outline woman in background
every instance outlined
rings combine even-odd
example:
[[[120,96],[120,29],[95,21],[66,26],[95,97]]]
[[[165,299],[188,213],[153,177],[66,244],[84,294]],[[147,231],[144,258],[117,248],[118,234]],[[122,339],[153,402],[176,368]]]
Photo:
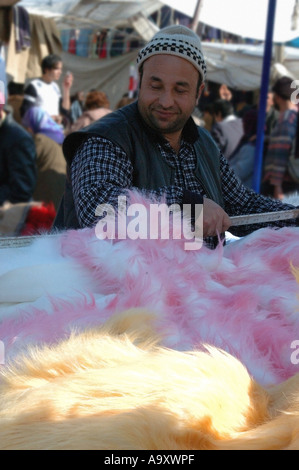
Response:
[[[77,131],[82,128],[85,127],[104,116],[112,111],[110,108],[110,103],[105,93],[101,91],[90,91],[86,97],[85,104],[84,108],[85,110],[81,116],[74,122],[70,128],[69,133]]]

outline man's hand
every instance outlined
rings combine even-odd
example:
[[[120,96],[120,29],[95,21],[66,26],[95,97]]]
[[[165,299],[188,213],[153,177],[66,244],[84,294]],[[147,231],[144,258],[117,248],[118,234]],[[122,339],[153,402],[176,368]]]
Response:
[[[210,199],[204,197],[203,210],[203,237],[212,236],[216,236],[226,231],[231,226],[231,222],[229,217],[225,211],[216,203]]]
[[[284,195],[283,191],[282,186],[281,184],[276,184],[278,185],[274,185],[274,192],[273,196],[274,198],[279,200],[283,200],[284,196]]]
[[[71,72],[67,72],[64,78],[62,85],[62,96],[63,94],[62,101],[62,107],[66,110],[70,110],[71,106],[70,92],[73,82],[73,75]]]
[[[62,124],[62,116],[60,115],[53,115],[51,116],[54,121],[59,124]]]
[[[72,87],[73,81],[73,74],[71,72],[67,72],[64,77],[63,82],[62,84],[64,89],[68,89],[68,90]]]

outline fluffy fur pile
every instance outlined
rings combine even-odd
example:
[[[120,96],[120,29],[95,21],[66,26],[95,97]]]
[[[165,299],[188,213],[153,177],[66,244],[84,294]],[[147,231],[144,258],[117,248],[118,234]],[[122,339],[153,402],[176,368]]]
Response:
[[[54,238],[41,237],[31,247],[0,250],[0,340],[5,344],[6,362],[10,361],[29,345],[51,344],[68,336],[74,328],[82,332],[86,327],[99,326],[114,315],[130,308],[139,307],[152,312],[155,330],[163,339],[163,346],[182,351],[202,348],[201,344],[209,344],[226,351],[239,359],[259,383],[266,386],[281,382],[299,372],[299,366],[290,361],[292,341],[299,339],[298,286],[292,272],[292,266],[299,267],[298,228],[286,228],[278,231],[267,229],[261,230],[244,239],[213,251],[203,248],[197,252],[185,251],[181,240],[97,240],[93,229],[66,232]]]
[[[27,356],[19,357],[12,367],[4,370],[1,377],[0,394],[0,450],[47,449],[163,450],[254,449],[299,449],[298,433],[299,429],[298,406],[299,375],[276,388],[267,390],[257,384],[238,360],[224,352],[208,347],[206,352],[180,352],[161,347],[151,327],[152,316],[136,309],[114,318],[101,328],[74,335],[54,346],[28,350]]]
[[[298,228],[285,228],[280,230],[265,229],[213,251],[203,248],[197,251],[185,251],[183,239],[163,240],[138,239],[98,240],[93,229],[65,232],[52,237],[40,236],[30,247],[0,249],[0,341],[6,352],[0,378],[0,449],[44,448],[139,449],[275,449],[299,448],[297,425],[299,364],[291,360],[294,341],[299,340],[298,274],[299,262]]]

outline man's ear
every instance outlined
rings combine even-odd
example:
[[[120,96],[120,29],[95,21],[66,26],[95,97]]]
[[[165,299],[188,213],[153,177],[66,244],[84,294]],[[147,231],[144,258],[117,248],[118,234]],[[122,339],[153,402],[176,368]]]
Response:
[[[203,92],[205,87],[205,83],[202,83],[199,88],[198,91],[196,101],[196,105],[198,105],[199,101],[200,98]]]
[[[137,87],[138,85],[138,90],[140,90],[141,86],[142,79],[143,75],[143,69],[139,71],[138,76],[138,83]]]

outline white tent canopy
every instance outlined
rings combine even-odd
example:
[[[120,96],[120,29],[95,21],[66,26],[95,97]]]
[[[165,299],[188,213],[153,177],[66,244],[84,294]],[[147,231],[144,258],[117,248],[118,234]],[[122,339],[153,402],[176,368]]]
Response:
[[[137,19],[141,17],[145,20],[153,13],[160,9],[164,4],[157,0],[95,0],[21,0],[18,5],[23,6],[29,13],[54,18],[59,29],[68,28],[76,28],[92,26],[99,28],[115,28],[130,24]]]
[[[166,4],[193,18],[198,0],[162,0],[140,0],[136,1],[118,0],[20,0],[17,5],[24,6],[30,13],[53,17],[59,28],[72,27],[77,28],[91,26],[110,28],[129,26],[133,27],[137,34],[147,40],[154,34],[158,27],[146,18]],[[256,46],[202,42],[202,44],[208,67],[208,79],[217,83],[224,83],[235,89],[251,90],[260,89],[264,48],[263,44]],[[264,39],[266,29],[268,0],[200,0],[199,21],[236,34],[257,39]],[[114,58],[105,63],[64,53],[63,58],[65,70],[70,70],[75,74],[74,92],[82,89],[101,88],[111,96],[112,104],[127,90],[131,65],[136,61],[133,51],[128,57]],[[299,32],[291,29],[291,20],[297,0],[277,0],[275,28],[275,39],[288,40],[299,36]],[[273,48],[272,74],[286,74],[295,78],[299,78],[299,50],[292,48],[284,48],[284,57],[277,60],[275,56],[275,48]]]
[[[198,20],[205,24],[239,36],[259,40],[264,40],[266,29],[269,0],[200,0],[200,6]],[[280,43],[284,43],[299,37],[299,4],[298,0],[277,0],[274,28],[273,42]],[[197,6],[198,0],[163,0],[164,3],[181,12],[193,18]]]
[[[264,53],[264,45],[223,44],[207,42],[202,42],[203,51],[206,58],[208,72],[207,76],[208,80],[218,83],[224,83],[233,88],[245,90],[255,90],[260,88]],[[284,47],[279,63],[275,55],[275,48],[273,52],[271,75],[273,81],[280,75],[287,75],[295,79],[299,77],[299,49],[288,47]]]
[[[217,83],[224,83],[233,89],[250,90],[256,90],[260,88],[264,50],[263,45],[253,46],[248,45],[222,44],[203,42],[202,47],[206,58],[208,71],[207,79]],[[106,91],[113,106],[122,94],[128,91],[130,68],[135,62],[137,53],[133,52],[116,59],[95,60],[76,56],[63,52],[63,61],[65,70],[71,70],[76,78],[74,84],[74,91],[85,90],[96,88]],[[295,79],[299,76],[299,49],[289,48],[284,48],[284,58],[282,63],[277,63],[273,56],[272,76],[273,80],[278,75],[288,75]]]
[[[160,0],[63,0],[20,0],[19,5],[23,6],[32,14],[54,17],[58,25],[78,27],[88,24],[95,24],[99,27],[116,27],[130,21],[137,15],[141,15],[146,18],[160,9],[163,5],[167,5],[193,19],[198,1],[200,6],[198,20],[202,23],[234,34],[243,37],[261,40],[265,38],[269,0]],[[299,37],[299,0],[277,0],[273,41],[277,43],[284,43]]]

